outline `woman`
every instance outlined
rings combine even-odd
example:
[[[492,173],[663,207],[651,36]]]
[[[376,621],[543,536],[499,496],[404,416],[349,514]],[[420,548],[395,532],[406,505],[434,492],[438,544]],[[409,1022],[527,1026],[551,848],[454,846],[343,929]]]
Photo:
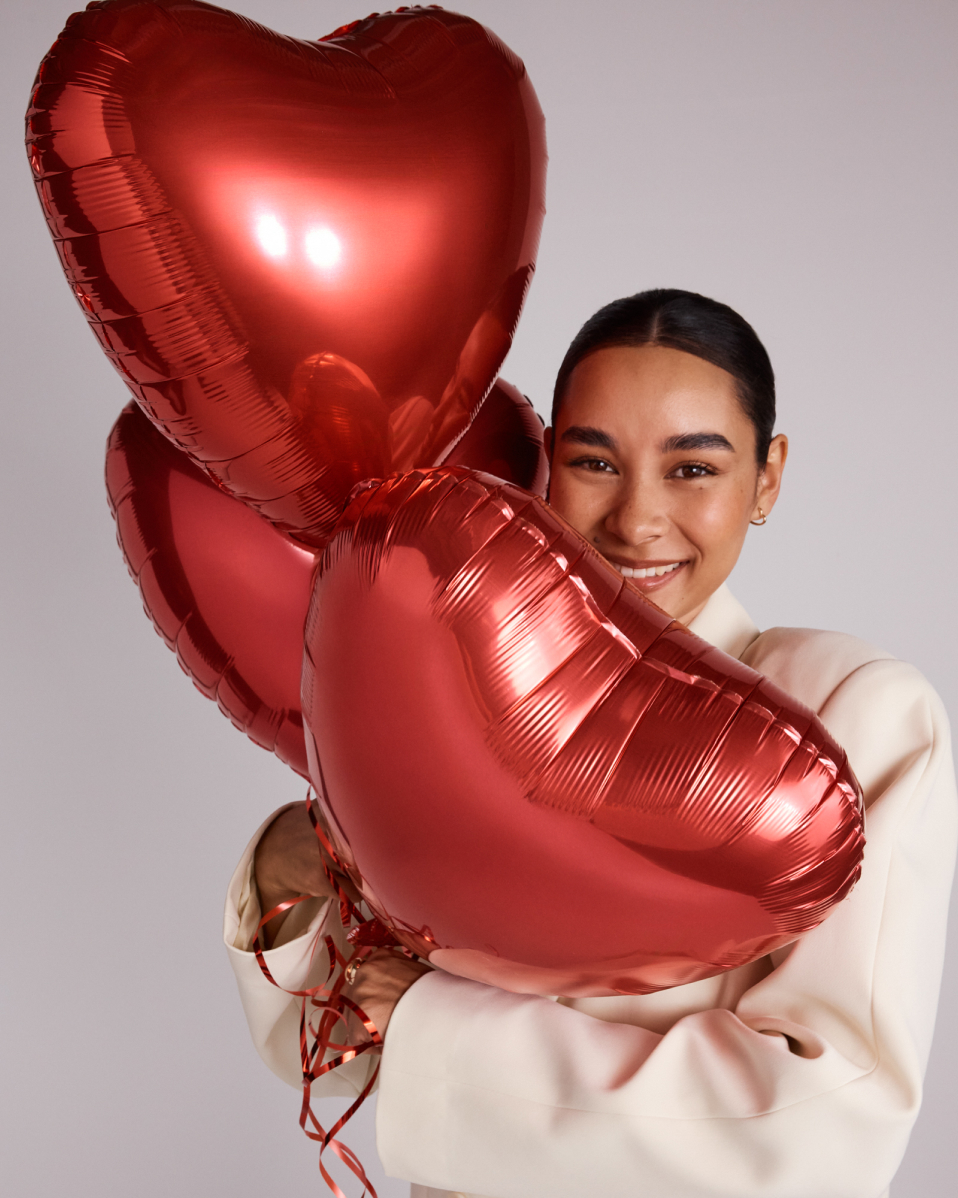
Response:
[[[764,525],[777,500],[787,451],[786,438],[774,435],[774,373],[752,327],[726,306],[684,291],[651,291],[613,303],[596,314],[576,336],[558,373],[549,441],[552,464],[550,502],[570,524],[659,606],[814,709],[845,750],[865,792],[867,842],[862,881],[818,929],[768,957],[721,976],[645,996],[561,1000],[513,994],[426,968],[384,951],[369,959],[357,973],[351,993],[385,1035],[379,1090],[377,1140],[387,1173],[412,1180],[414,1198],[458,1193],[506,1198],[677,1197],[880,1198],[901,1159],[917,1111],[936,1005],[956,836],[955,790],[946,719],[937,697],[915,669],[848,635],[799,629],[758,630],[725,586],[750,524]],[[270,1067],[298,1086],[297,1003],[264,981],[248,948],[261,911],[304,891],[318,897],[273,924],[269,966],[283,986],[301,986],[308,970],[309,948],[329,909],[313,833],[300,806],[273,816],[255,837],[232,881],[225,933],[255,1042]],[[368,1065],[360,1058],[335,1083],[346,1094],[361,1088]]]

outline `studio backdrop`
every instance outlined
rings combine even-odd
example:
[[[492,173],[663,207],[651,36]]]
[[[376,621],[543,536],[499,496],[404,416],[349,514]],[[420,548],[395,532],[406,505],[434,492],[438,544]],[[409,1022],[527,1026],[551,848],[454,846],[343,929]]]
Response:
[[[765,0],[473,0],[463,11],[492,28],[525,62],[545,114],[550,160],[543,232],[535,275],[503,374],[547,416],[555,371],[575,330],[603,302],[653,286],[689,288],[729,303],[757,327],[777,370],[781,430],[792,440],[782,497],[766,527],[752,530],[730,585],[761,627],[794,625],[850,631],[923,670],[958,720],[958,640],[954,627],[956,493],[952,455],[958,409],[952,347],[958,322],[957,9],[949,0],[803,0],[769,5]],[[300,1099],[262,1066],[249,1039],[220,937],[224,888],[249,836],[273,808],[304,796],[305,781],[241,735],[192,687],[148,622],[117,547],[102,475],[106,437],[129,395],[90,334],[49,241],[23,149],[23,116],[35,70],[71,12],[68,0],[4,5],[1,234],[4,238],[2,428],[3,783],[0,882],[8,942],[2,972],[2,1152],[5,1191],[26,1198],[160,1198],[173,1193],[218,1198],[321,1194],[314,1149],[295,1126]],[[922,1113],[893,1191],[895,1198],[947,1198],[953,1191],[953,1130],[958,1111],[958,955],[951,953]],[[313,40],[367,13],[342,0],[236,0],[231,7],[284,33]],[[408,1188],[376,1173],[372,1103],[347,1133],[386,1198],[399,1198]]]

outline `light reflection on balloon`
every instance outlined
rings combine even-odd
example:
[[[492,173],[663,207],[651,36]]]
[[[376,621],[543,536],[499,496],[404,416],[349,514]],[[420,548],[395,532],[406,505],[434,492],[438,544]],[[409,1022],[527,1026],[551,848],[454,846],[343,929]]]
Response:
[[[274,258],[286,256],[288,240],[286,230],[275,216],[270,214],[259,217],[256,226],[256,232],[257,238],[263,250],[269,257]]]
[[[215,235],[228,244],[237,264],[294,314],[300,313],[330,329],[349,331],[361,306],[367,309],[385,335],[396,325],[396,306],[422,290],[423,280],[444,273],[444,259],[455,235],[446,217],[455,191],[446,180],[421,178],[414,188],[402,186],[358,188],[355,180],[313,170],[312,177],[285,181],[281,190],[270,180],[220,162],[214,149],[210,151],[209,180],[203,197],[205,218],[212,226],[215,211],[245,211],[254,236],[234,236],[224,228]]]
[[[305,247],[307,258],[317,266],[328,268],[335,266],[341,258],[342,252],[341,243],[331,229],[325,227],[311,228],[307,233],[305,239]]]

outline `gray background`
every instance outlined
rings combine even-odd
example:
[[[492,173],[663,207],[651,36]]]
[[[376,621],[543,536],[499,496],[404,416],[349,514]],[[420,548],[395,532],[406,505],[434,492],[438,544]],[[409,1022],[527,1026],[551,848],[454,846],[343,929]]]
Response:
[[[958,715],[958,657],[953,626],[955,493],[956,149],[958,7],[953,0],[619,0],[474,0],[469,7],[525,59],[547,116],[551,156],[547,218],[536,279],[505,374],[545,408],[560,354],[582,320],[607,299],[655,284],[698,289],[740,308],[766,340],[780,379],[781,429],[793,439],[783,498],[767,528],[752,532],[733,585],[758,621],[849,630],[919,665]],[[190,685],[146,620],[116,547],[102,482],[103,441],[126,397],[65,286],[34,196],[21,143],[23,110],[36,66],[70,11],[67,0],[3,0],[3,197],[2,606],[4,792],[0,874],[5,931],[0,1129],[4,1189],[9,1195],[144,1198],[174,1192],[205,1197],[322,1194],[313,1150],[295,1126],[299,1100],[254,1057],[218,935],[223,888],[248,836],[268,810],[304,792],[291,772],[240,736]],[[894,1190],[896,1198],[950,1196],[958,1062],[958,955],[952,953],[923,1112]],[[365,12],[351,0],[238,0],[240,11],[290,34],[314,38]],[[370,1111],[351,1140],[371,1158]],[[387,1181],[383,1198],[406,1191]]]

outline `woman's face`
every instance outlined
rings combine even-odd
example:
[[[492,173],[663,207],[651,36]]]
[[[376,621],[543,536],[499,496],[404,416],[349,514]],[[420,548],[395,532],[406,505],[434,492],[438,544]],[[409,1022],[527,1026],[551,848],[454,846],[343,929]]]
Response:
[[[781,434],[773,440],[766,467],[759,471],[755,456],[755,432],[738,399],[731,374],[689,353],[658,346],[604,348],[581,361],[570,378],[555,428],[546,433],[552,456],[550,499],[552,506],[632,583],[669,614],[686,623],[700,613],[710,595],[725,581],[737,560],[751,519],[770,513],[777,498],[788,441]]]

